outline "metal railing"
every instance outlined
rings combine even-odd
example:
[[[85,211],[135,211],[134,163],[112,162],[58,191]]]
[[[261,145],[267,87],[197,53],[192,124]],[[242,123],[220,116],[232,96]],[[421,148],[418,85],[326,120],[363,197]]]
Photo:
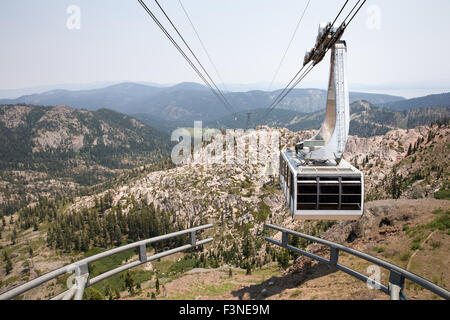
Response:
[[[342,245],[298,232],[270,224],[265,224],[264,227],[276,230],[282,232],[282,242],[277,241],[268,237],[264,239],[274,244],[301,254],[327,264],[356,278],[370,284],[374,287],[389,295],[392,300],[407,299],[403,292],[405,278],[415,283],[445,299],[450,300],[450,292],[443,288],[409,271],[383,260]],[[389,270],[389,285],[386,286],[356,271],[342,265],[338,263],[339,255],[339,251],[345,252]],[[330,247],[330,258],[328,259],[295,247],[288,244],[288,238],[289,234],[298,237]]]
[[[75,283],[66,291],[52,298],[52,300],[80,300],[82,299],[85,288],[114,275],[121,272],[137,266],[166,256],[202,245],[212,241],[211,237],[203,240],[197,240],[196,231],[202,230],[213,226],[211,223],[205,225],[196,227],[139,241],[103,252],[89,257],[47,273],[39,277],[12,289],[0,295],[0,300],[7,300],[12,299],[30,290],[62,275],[74,272],[74,279]],[[89,270],[88,265],[93,262],[133,248],[139,248],[139,260],[124,265],[101,274],[89,280]],[[152,243],[183,235],[190,234],[190,243],[170,250],[165,251],[149,256],[146,253],[146,245]]]

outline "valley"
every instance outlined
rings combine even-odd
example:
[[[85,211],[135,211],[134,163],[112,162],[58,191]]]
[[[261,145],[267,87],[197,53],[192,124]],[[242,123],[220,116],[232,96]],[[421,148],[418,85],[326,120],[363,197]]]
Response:
[[[121,167],[119,175],[100,184],[91,186],[82,193],[58,193],[57,197],[43,196],[31,201],[31,205],[3,218],[0,243],[3,258],[0,265],[2,291],[58,267],[115,246],[161,234],[206,223],[214,223],[214,228],[205,231],[202,237],[214,237],[214,242],[196,250],[161,259],[113,277],[86,290],[84,298],[93,299],[264,299],[333,299],[337,282],[344,299],[386,299],[381,293],[368,290],[363,283],[344,274],[333,272],[293,254],[271,246],[263,240],[266,235],[280,237],[262,228],[265,221],[349,245],[402,266],[409,264],[410,269],[448,288],[449,275],[440,268],[435,270],[426,266],[432,258],[445,264],[445,253],[448,249],[450,203],[449,198],[449,150],[450,128],[445,124],[424,125],[409,129],[397,129],[392,122],[392,129],[385,134],[366,137],[350,136],[344,157],[365,173],[367,205],[364,216],[357,222],[309,221],[301,222],[290,219],[281,193],[273,179],[260,173],[261,163],[238,165],[203,164],[172,167],[163,160],[140,166]],[[30,291],[23,298],[44,299],[63,291],[67,277],[62,277],[39,289]],[[310,137],[315,131],[293,131],[279,127],[281,135],[280,148],[293,148],[296,141]],[[91,273],[95,275],[138,256],[132,251],[119,256],[96,263]],[[435,297],[410,284],[406,294],[419,299]],[[365,272],[366,264],[345,257],[344,262]],[[173,246],[175,242],[149,248],[149,252]],[[301,242],[296,245],[321,252],[319,248]],[[371,110],[371,106],[360,102],[361,108]],[[367,117],[362,122],[373,123],[373,118]]]

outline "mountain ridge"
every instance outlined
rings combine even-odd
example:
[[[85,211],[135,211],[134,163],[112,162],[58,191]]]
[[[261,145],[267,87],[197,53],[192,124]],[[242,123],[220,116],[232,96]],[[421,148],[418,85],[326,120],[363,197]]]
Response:
[[[154,115],[166,120],[213,120],[230,113],[211,92],[208,88],[198,83],[187,82],[168,87],[158,87],[126,82],[98,89],[86,90],[53,90],[38,94],[27,95],[14,99],[0,99],[0,104],[10,104],[65,105],[75,108],[81,108],[93,111],[104,107],[127,114],[146,113]],[[292,91],[288,97],[280,103],[279,107],[296,111],[310,113],[325,109],[327,90],[308,88],[299,88]],[[282,90],[275,90],[270,92],[258,90],[243,92],[224,92],[225,96],[236,112],[268,107]],[[357,92],[350,92],[351,101],[364,99],[376,104],[405,99],[401,97],[379,94],[373,94]]]

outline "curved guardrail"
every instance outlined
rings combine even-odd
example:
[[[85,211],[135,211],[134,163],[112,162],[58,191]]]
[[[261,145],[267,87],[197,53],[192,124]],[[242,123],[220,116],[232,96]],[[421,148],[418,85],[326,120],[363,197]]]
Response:
[[[52,298],[52,300],[82,300],[84,289],[96,283],[121,272],[145,263],[210,242],[214,239],[210,238],[202,240],[197,240],[196,232],[214,226],[210,224],[205,225],[196,227],[139,241],[100,253],[68,265],[47,273],[26,283],[22,284],[0,295],[0,300],[7,300],[12,299],[38,286],[64,274],[74,272],[74,279],[75,283],[66,291]],[[93,262],[133,248],[139,248],[139,260],[124,265],[101,274],[89,280],[88,264]],[[185,234],[190,234],[190,243],[173,249],[164,251],[150,256],[146,256],[146,245],[152,243],[179,236]]]
[[[265,224],[264,227],[276,230],[282,232],[282,243],[266,236],[265,240],[282,247],[296,252],[334,267],[339,270],[370,284],[389,295],[392,300],[407,299],[403,292],[405,278],[417,284],[447,300],[450,300],[450,292],[443,288],[409,271],[383,260],[343,245],[308,235],[271,224]],[[383,285],[356,271],[342,265],[338,263],[339,255],[339,250],[363,259],[389,270],[390,274],[389,279],[389,286]],[[300,249],[288,244],[288,234],[295,236],[330,247],[330,258],[328,259],[322,257]]]

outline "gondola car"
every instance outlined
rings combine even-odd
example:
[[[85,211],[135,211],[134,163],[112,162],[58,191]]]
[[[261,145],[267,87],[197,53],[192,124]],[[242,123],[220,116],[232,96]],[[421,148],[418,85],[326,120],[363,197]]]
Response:
[[[350,220],[357,219],[363,214],[364,190],[364,178],[362,173],[343,158],[349,132],[350,117],[349,96],[346,74],[346,57],[347,49],[346,42],[339,40],[341,33],[335,39],[331,52],[331,63],[325,119],[320,130],[313,138],[297,143],[294,150],[288,150],[280,152],[280,185],[284,192],[289,210],[294,218],[303,219],[317,219]],[[324,55],[326,51],[318,53]]]

